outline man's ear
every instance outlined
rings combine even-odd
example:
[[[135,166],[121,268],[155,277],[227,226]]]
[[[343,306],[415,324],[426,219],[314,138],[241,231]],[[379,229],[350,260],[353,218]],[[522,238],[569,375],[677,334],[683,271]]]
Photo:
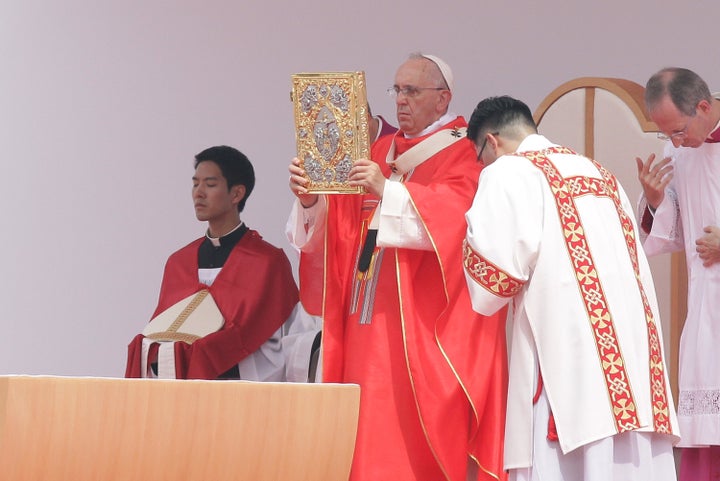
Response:
[[[440,93],[438,105],[441,112],[446,112],[449,107],[450,102],[452,97],[452,93],[448,90],[441,90]]]
[[[492,151],[498,152],[498,146],[502,146],[502,140],[499,136],[493,135],[492,134],[488,132],[486,135],[488,147],[489,146],[494,150]]]
[[[706,114],[710,113],[712,109],[712,105],[707,100],[703,99],[698,103],[697,107],[702,113]]]
[[[245,196],[246,190],[245,185],[240,184],[234,185],[231,189],[232,199],[233,203],[239,204]]]

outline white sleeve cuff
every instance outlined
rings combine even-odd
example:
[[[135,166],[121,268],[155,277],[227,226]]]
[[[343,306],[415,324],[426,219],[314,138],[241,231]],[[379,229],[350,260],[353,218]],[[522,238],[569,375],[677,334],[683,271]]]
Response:
[[[397,247],[432,251],[433,247],[422,220],[416,211],[412,203],[410,194],[402,183],[388,180],[385,184],[381,206],[380,205],[377,245],[383,247]]]
[[[299,251],[310,242],[316,230],[318,219],[323,219],[327,208],[325,197],[324,195],[320,195],[317,202],[312,206],[307,208],[303,207],[298,198],[296,198],[288,220],[286,226],[286,235],[290,243],[295,249]]]

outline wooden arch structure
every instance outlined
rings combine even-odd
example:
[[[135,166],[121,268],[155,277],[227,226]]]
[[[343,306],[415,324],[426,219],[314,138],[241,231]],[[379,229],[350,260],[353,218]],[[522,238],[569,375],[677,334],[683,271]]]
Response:
[[[568,146],[598,161],[615,173],[632,201],[637,200],[641,191],[634,157],[646,158],[649,153],[661,154],[664,143],[657,138],[657,126],[650,119],[644,106],[644,87],[630,80],[614,78],[582,77],[567,82],[554,89],[539,105],[533,115],[540,132],[555,142]],[[661,313],[665,342],[666,358],[670,365],[670,376],[673,393],[677,400],[677,382],[679,341],[687,310],[687,274],[684,255],[680,253],[650,258]]]

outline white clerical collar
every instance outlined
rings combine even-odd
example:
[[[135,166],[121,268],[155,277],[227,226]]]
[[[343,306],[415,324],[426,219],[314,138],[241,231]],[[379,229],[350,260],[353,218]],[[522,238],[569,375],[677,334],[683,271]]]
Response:
[[[555,145],[542,135],[538,134],[530,134],[522,140],[518,147],[517,146],[516,152],[524,152],[542,150]]]
[[[442,116],[419,133],[415,135],[410,135],[403,133],[406,138],[416,138],[421,137],[430,133],[434,132],[459,116],[453,113],[448,112]]]
[[[227,236],[231,234],[237,230],[242,226],[243,226],[243,222],[241,221],[240,220],[239,224],[230,231],[218,237],[211,237],[210,235],[209,228],[206,232],[206,235],[207,239],[211,242],[213,246],[218,247],[221,245],[220,240],[223,237]]]

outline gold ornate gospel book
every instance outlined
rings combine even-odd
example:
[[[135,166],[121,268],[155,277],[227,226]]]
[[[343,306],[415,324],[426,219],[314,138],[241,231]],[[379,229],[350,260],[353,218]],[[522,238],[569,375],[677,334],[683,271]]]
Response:
[[[363,188],[348,185],[348,174],[355,160],[369,157],[368,115],[364,72],[350,72],[301,73],[292,75],[292,89],[291,96],[294,106],[297,154],[309,180],[308,191],[315,193],[362,193]]]

